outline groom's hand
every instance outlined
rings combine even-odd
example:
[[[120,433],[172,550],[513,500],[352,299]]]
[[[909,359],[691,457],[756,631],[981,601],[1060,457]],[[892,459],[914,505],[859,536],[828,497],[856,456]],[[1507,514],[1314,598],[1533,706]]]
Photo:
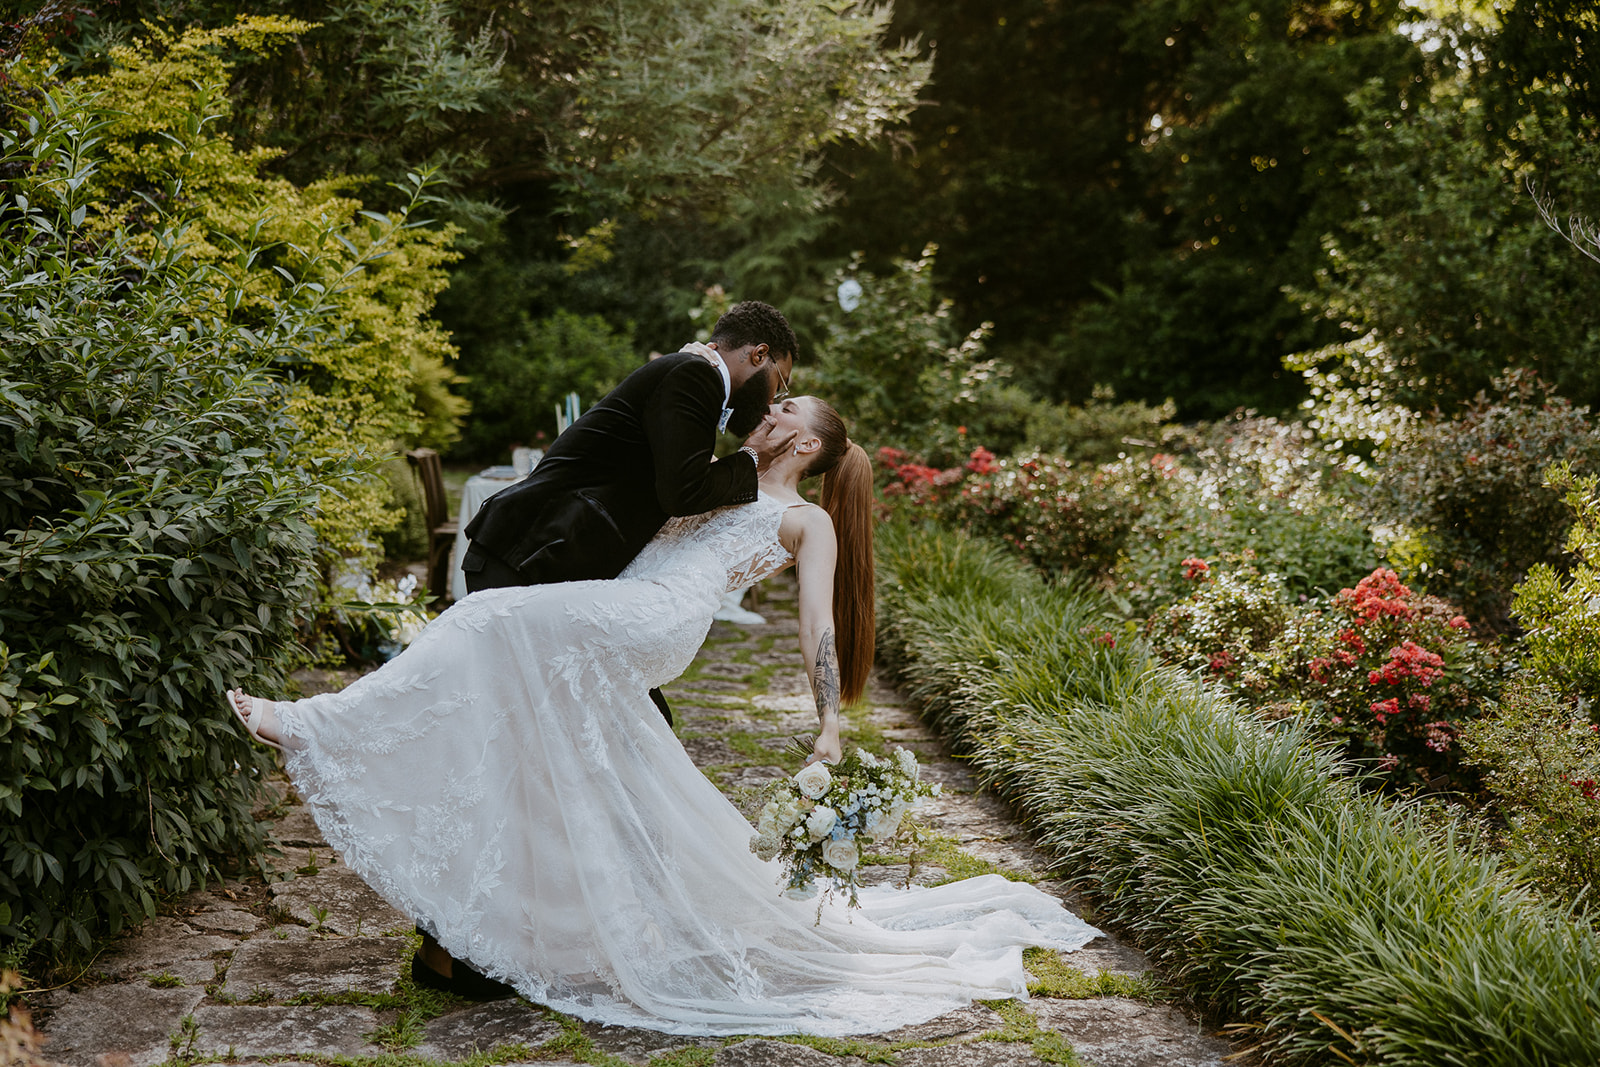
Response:
[[[775,434],[775,420],[767,415],[758,427],[745,441],[745,445],[757,451],[757,472],[764,471],[770,467],[774,460],[792,447],[798,436],[798,430],[790,430]]]

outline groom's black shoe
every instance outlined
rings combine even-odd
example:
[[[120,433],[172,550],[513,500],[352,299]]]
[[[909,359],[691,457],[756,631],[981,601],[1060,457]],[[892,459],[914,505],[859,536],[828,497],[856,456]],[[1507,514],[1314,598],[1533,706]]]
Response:
[[[452,975],[445,976],[427,965],[419,954],[414,954],[411,969],[413,981],[416,985],[455,995],[464,999],[479,1001],[497,999],[518,995],[513,987],[488,977],[474,970],[458,960],[452,961]]]
[[[673,715],[664,696],[659,688],[651,688],[648,694],[650,698],[662,715],[669,727],[673,725]]]

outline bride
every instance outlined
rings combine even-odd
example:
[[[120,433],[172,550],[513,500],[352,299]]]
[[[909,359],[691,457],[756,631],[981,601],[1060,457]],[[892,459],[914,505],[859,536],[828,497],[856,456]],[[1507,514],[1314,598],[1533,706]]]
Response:
[[[751,855],[751,825],[691,761],[646,694],[685,671],[706,636],[723,592],[796,566],[801,650],[815,693],[820,728],[812,758],[840,758],[839,706],[860,696],[872,661],[871,464],[831,407],[803,396],[773,406],[766,432],[796,434],[794,448],[766,470],[757,502],[670,521],[618,579],[483,590],[438,616],[401,656],[338,693],[278,703],[231,691],[232,704],[252,736],[285,749],[287,771],[327,839],[349,866],[451,954],[535,1001],[591,1021],[688,1034],[860,1034],[923,1022],[977,999],[1025,996],[1023,945],[1074,950],[1099,935],[1044,892],[991,875],[931,888],[863,890],[858,910],[788,899],[780,894],[778,865]],[[800,498],[799,482],[824,473],[821,508]]]

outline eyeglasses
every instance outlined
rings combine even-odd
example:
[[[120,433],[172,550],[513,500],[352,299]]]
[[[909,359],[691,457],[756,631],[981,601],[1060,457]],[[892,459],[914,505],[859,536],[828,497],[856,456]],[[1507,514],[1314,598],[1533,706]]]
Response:
[[[775,358],[772,364],[780,379],[780,387],[773,397],[773,403],[781,401],[788,397],[790,391],[788,379],[783,373],[777,360]]]

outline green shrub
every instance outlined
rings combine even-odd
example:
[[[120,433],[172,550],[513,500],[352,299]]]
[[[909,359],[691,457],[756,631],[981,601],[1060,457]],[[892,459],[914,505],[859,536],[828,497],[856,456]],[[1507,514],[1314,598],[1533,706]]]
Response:
[[[847,281],[859,285],[859,303],[847,311],[833,295],[821,319],[817,353],[803,358],[797,387],[826,399],[851,419],[858,442],[870,450],[881,445],[908,445],[934,463],[947,464],[966,454],[967,433],[979,413],[978,398],[997,388],[1005,369],[983,354],[989,323],[961,335],[951,317],[951,302],[937,297],[933,285],[933,246],[918,259],[900,261],[893,272],[878,276],[862,270],[858,259],[835,275],[830,293]],[[1009,398],[987,397],[987,410],[1010,435],[1026,417],[1017,410],[1021,398],[1012,393]]]
[[[292,383],[286,400],[302,440],[299,452],[358,468],[309,515],[319,540],[332,558],[360,556],[375,564],[377,536],[399,517],[384,477],[373,469],[383,458],[412,443],[442,449],[453,441],[466,405],[451,393],[455,350],[428,310],[446,283],[453,230],[418,218],[433,198],[427,175],[410,174],[396,186],[398,207],[387,214],[364,210],[345,177],[299,185],[261,173],[274,150],[236,148],[225,131],[231,120],[232,57],[244,51],[267,55],[312,27],[305,22],[272,15],[244,15],[229,25],[170,31],[146,22],[137,37],[107,49],[106,62],[74,82],[74,91],[94,96],[103,124],[92,170],[86,171],[85,236],[124,232],[132,250],[143,257],[159,255],[168,212],[182,213],[189,262],[228,273],[237,289],[238,321],[271,324],[288,288],[309,284],[323,287],[328,319],[326,330],[274,369]],[[47,85],[51,75],[24,60],[7,71],[21,85]]]
[[[1533,564],[1524,582],[1515,589],[1512,612],[1524,629],[1525,665],[1541,683],[1572,699],[1582,701],[1600,711],[1600,496],[1600,476],[1575,476],[1570,464],[1562,461],[1545,471],[1545,487],[1560,494],[1575,518],[1564,547],[1576,560],[1565,577],[1547,563]]]
[[[1068,404],[1052,405],[1036,403],[1029,412],[1024,432],[1025,446],[1043,451],[1058,453],[1078,462],[1109,463],[1127,454],[1136,455],[1161,450],[1178,430],[1171,425],[1177,407],[1170,399],[1158,406],[1136,401],[1116,402],[1111,389],[1096,387],[1093,397],[1081,406]],[[986,437],[978,439],[1003,454],[1012,451],[1001,442]]]
[[[889,527],[879,539],[881,647],[904,684],[928,703],[930,716],[972,759],[986,783],[1015,803],[1088,888],[1104,921],[1131,929],[1204,1002],[1255,1021],[1263,1049],[1292,1062],[1325,1062],[1331,1050],[1344,1061],[1412,1065],[1565,1065],[1600,1060],[1600,947],[1591,930],[1540,906],[1497,871],[1496,861],[1425,825],[1412,806],[1377,802],[1359,792],[1334,758],[1292,720],[1266,725],[1174,670],[1158,668],[1141,642],[1095,632],[1108,607],[1078,589],[1046,586],[995,552],[934,530]]]
[[[585,409],[612,389],[641,363],[629,334],[616,332],[600,317],[561,310],[541,319],[523,319],[513,338],[463,352],[460,367],[467,380],[463,390],[474,411],[453,454],[507,464],[513,445],[542,446],[556,435],[555,409],[570,392],[577,392]]]
[[[1243,416],[1200,428],[1171,455],[1158,454],[1150,463],[1163,475],[1162,492],[1148,496],[1142,518],[1126,539],[1113,579],[1130,615],[1144,616],[1189,594],[1178,561],[1190,557],[1210,558],[1250,554],[1258,566],[1281,577],[1288,596],[1297,600],[1329,595],[1359,579],[1383,561],[1363,515],[1366,488],[1357,473],[1322,449],[1307,426],[1275,419]]]
[[[1543,472],[1550,463],[1567,460],[1579,474],[1600,471],[1600,438],[1592,429],[1586,408],[1574,408],[1529,371],[1513,370],[1496,379],[1494,395],[1482,393],[1454,419],[1437,415],[1414,425],[1378,457],[1380,501],[1377,506],[1390,520],[1416,529],[1430,548],[1431,567],[1424,579],[1429,590],[1464,606],[1469,617],[1499,631],[1509,628],[1513,589],[1537,564],[1559,565],[1564,536],[1570,522],[1559,493],[1545,486]]]
[[[1503,847],[1541,890],[1577,905],[1592,918],[1600,912],[1600,901],[1593,896],[1600,887],[1600,784],[1600,728],[1553,691],[1527,679],[1509,689],[1496,711],[1469,724],[1460,739],[1466,756],[1479,770],[1504,822]]]
[[[0,932],[15,937],[21,923],[59,952],[153,913],[156,895],[183,891],[213,876],[222,857],[261,849],[266,837],[250,814],[267,761],[243,736],[221,698],[230,683],[270,691],[283,687],[282,664],[296,644],[297,617],[315,593],[313,509],[351,469],[335,460],[308,463],[284,405],[290,390],[265,367],[302,358],[328,316],[321,290],[298,285],[243,324],[236,320],[244,295],[230,277],[187,254],[195,234],[176,219],[149,228],[154,242],[136,242],[119,230],[84,231],[105,116],[69,85],[0,128],[0,172],[8,173],[8,198],[0,210],[0,498],[0,873]],[[258,249],[241,245],[236,264],[258,270]]]
[[[1125,616],[1140,617],[1189,594],[1175,561],[1184,557],[1252,553],[1262,566],[1281,576],[1290,595],[1301,598],[1330,593],[1369,573],[1382,560],[1354,503],[1365,490],[1355,473],[1332,461],[1302,426],[1272,419],[1240,418],[1197,431],[1164,428],[1161,442],[1179,452],[1132,455],[1097,465],[1037,451],[999,460],[986,447],[971,448],[964,465],[939,470],[894,447],[879,450],[880,484],[888,500],[898,508],[1010,543],[1048,575],[1073,570],[1113,586]]]

